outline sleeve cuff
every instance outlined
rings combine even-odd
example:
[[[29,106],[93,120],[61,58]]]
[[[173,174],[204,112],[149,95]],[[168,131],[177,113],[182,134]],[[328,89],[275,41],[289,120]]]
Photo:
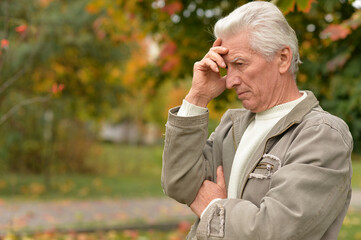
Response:
[[[200,217],[201,220],[204,214],[212,204],[220,200],[223,200],[219,198],[215,198],[217,199],[213,199],[203,211]]]
[[[184,117],[195,116],[201,115],[207,112],[208,110],[207,108],[201,107],[190,103],[184,99],[182,105],[179,110],[177,115],[180,116]]]

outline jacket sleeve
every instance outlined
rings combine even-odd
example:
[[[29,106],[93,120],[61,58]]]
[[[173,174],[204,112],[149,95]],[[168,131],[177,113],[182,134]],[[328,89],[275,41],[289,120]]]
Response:
[[[282,167],[271,176],[270,188],[258,207],[249,201],[240,199],[227,199],[221,200],[211,206],[204,214],[198,226],[197,233],[197,239],[282,239],[320,239],[345,206],[350,189],[352,139],[351,135],[346,135],[326,123],[307,127],[299,132],[289,147]]]
[[[181,203],[185,203],[189,206],[194,200],[200,187],[205,179],[213,180],[215,171],[213,167],[217,167],[213,161],[213,143],[215,132],[208,139],[208,113],[196,116],[188,117],[183,117],[177,116],[178,107],[170,110],[166,125],[165,144],[163,154],[163,159],[162,176],[161,180],[163,189],[165,194]],[[219,127],[217,127],[216,132]]]

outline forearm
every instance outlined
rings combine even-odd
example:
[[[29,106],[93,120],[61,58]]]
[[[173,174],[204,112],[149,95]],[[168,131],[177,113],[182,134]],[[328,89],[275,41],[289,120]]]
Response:
[[[211,154],[210,146],[207,145],[208,127],[208,113],[197,116],[189,117],[183,117],[177,116],[178,108],[170,109],[168,121],[166,125],[165,145],[163,155],[162,184],[164,190],[167,195],[182,203],[189,205],[193,202],[201,185],[210,173],[210,163],[208,158]]]
[[[208,236],[218,236],[222,239],[260,239],[320,239],[334,220],[343,209],[349,188],[349,185],[343,182],[347,175],[346,171],[334,171],[331,173],[328,169],[310,168],[305,165],[303,169],[298,166],[294,166],[281,170],[291,172],[296,176],[294,180],[289,181],[282,176],[274,178],[270,191],[264,198],[259,208],[250,201],[238,199],[230,199],[220,200],[213,204],[204,214],[199,224],[197,234],[198,239],[209,239]],[[308,178],[314,174],[318,174],[319,184],[312,183]],[[315,191],[309,191],[310,187]],[[281,171],[279,175],[284,175]]]

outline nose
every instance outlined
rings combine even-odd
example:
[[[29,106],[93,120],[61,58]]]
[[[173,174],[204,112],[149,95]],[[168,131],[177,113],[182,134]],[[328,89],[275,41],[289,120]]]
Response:
[[[238,76],[235,72],[230,69],[228,69],[226,79],[226,87],[227,89],[231,89],[241,84],[241,81],[240,76]]]

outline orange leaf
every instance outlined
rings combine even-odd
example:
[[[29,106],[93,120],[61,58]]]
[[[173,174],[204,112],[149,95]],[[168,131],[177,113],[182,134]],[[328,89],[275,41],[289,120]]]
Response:
[[[179,65],[180,61],[179,57],[175,56],[174,56],[170,58],[164,63],[162,67],[162,71],[165,73],[170,72],[176,67]]]
[[[190,228],[191,228],[191,224],[189,222],[185,221],[181,221],[178,225],[178,231],[183,232],[181,233],[185,233],[189,232]]]
[[[338,55],[329,61],[328,61],[326,66],[328,71],[333,72],[331,71],[335,71],[338,68],[342,68],[347,61],[350,57],[350,53],[349,52],[345,52]]]
[[[159,57],[162,59],[175,54],[177,50],[177,46],[175,42],[171,41],[169,42],[168,42],[164,45]]]
[[[316,1],[314,0],[296,0],[298,8],[301,11],[307,13],[310,11],[312,3]]]
[[[44,8],[48,6],[52,0],[40,0],[39,2],[40,6]]]
[[[274,0],[271,2],[275,3],[284,14],[287,14],[294,11],[295,5],[297,5],[297,8],[299,11],[306,12],[306,13],[310,11],[312,3],[316,1],[314,0]]]
[[[56,83],[55,82],[52,86],[52,93],[55,94],[56,94],[63,91],[64,87],[65,87],[64,84],[59,84],[59,85]]]
[[[27,25],[22,25],[15,28],[15,30],[16,32],[21,33],[25,32],[27,28]]]
[[[9,45],[9,41],[6,39],[2,39],[1,42],[1,48],[6,49],[7,49]]]
[[[295,0],[289,1],[291,0],[280,0],[276,1],[272,1],[273,3],[277,5],[280,10],[285,14],[286,14],[290,12],[294,11],[294,7],[296,2]]]
[[[182,3],[178,2],[174,2],[166,5],[161,9],[163,12],[167,12],[170,16],[177,12],[181,11],[183,7]]]
[[[95,14],[99,13],[100,9],[94,4],[88,4],[85,8],[87,12],[91,14]]]
[[[346,38],[351,32],[352,31],[348,28],[342,25],[338,24],[330,24],[326,29],[322,31],[322,35],[328,37],[333,41]]]

